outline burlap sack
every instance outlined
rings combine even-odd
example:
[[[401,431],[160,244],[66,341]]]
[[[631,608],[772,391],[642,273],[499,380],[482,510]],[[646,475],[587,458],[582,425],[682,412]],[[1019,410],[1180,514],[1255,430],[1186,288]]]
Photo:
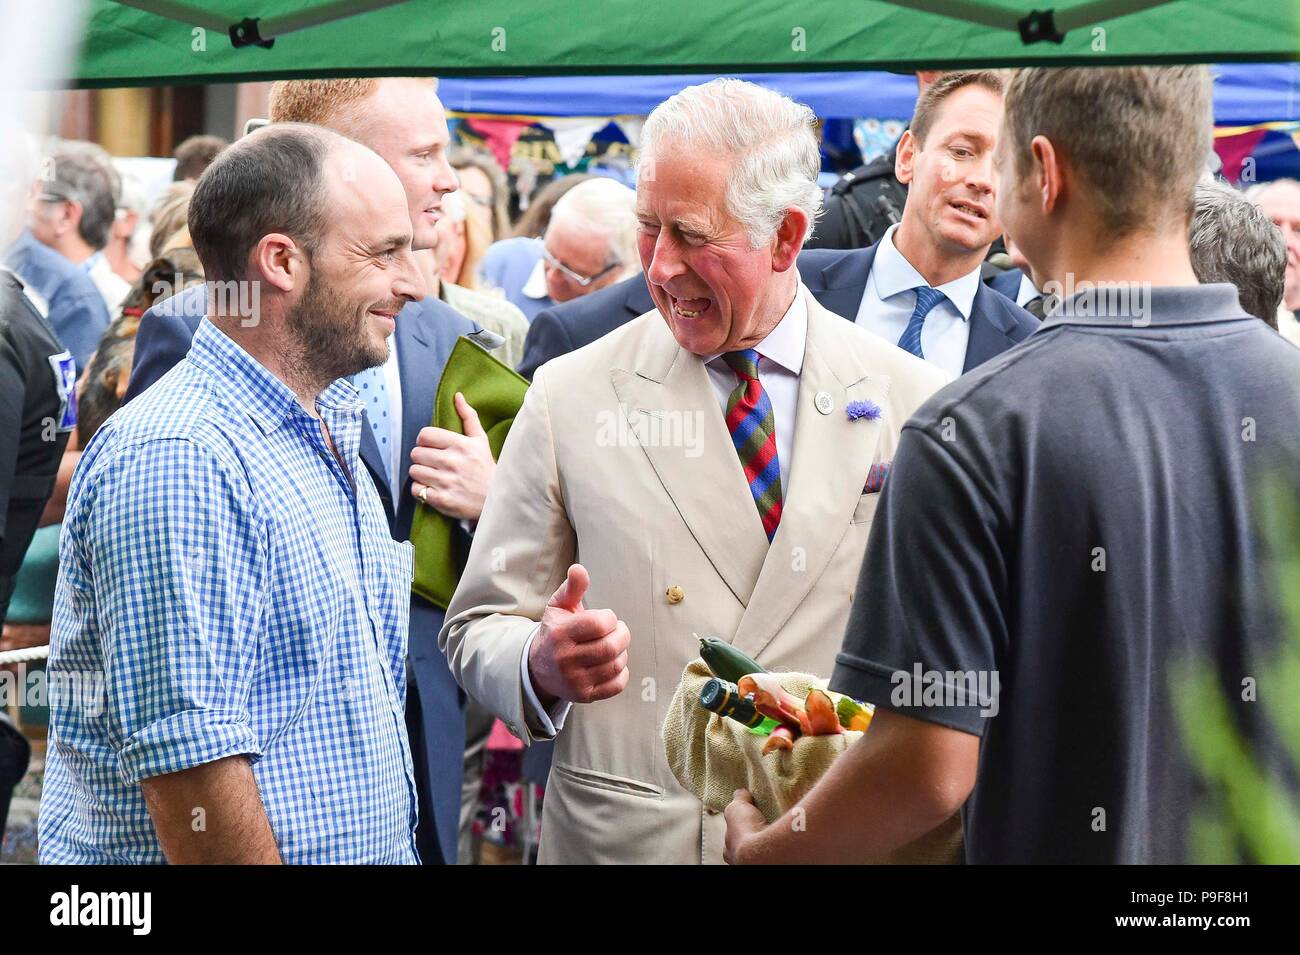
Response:
[[[722,812],[738,788],[749,789],[757,806],[770,823],[796,803],[821,777],[833,760],[863,734],[859,732],[800,738],[791,750],[780,750],[764,755],[760,752],[768,737],[755,735],[738,722],[710,713],[698,704],[700,692],[713,675],[701,659],[697,659],[686,667],[661,730],[669,765],[681,785],[701,799],[706,809]],[[785,690],[801,701],[812,687],[825,688],[827,681],[805,673],[775,673]]]
[[[707,810],[723,812],[737,788],[749,789],[759,810],[770,823],[778,818],[811,789],[838,756],[862,736],[861,732],[847,731],[841,735],[800,737],[791,750],[778,750],[763,756],[761,750],[768,737],[756,735],[738,722],[710,713],[698,704],[700,692],[713,675],[701,659],[696,659],[687,666],[672,700],[661,731],[668,763],[679,784],[699,798]],[[960,861],[961,829],[960,815],[954,815],[948,822],[880,862],[918,864],[946,864]],[[825,689],[828,681],[808,674],[791,672],[775,674],[789,693],[801,701],[812,687]],[[836,702],[841,694],[827,691]]]

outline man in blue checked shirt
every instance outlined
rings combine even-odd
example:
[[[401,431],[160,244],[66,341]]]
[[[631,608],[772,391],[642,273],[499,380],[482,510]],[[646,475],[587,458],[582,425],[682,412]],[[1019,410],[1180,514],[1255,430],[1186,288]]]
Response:
[[[400,180],[376,153],[320,127],[280,123],[245,138],[220,156],[195,187],[189,227],[210,283],[211,303],[186,359],[105,425],[87,449],[74,478],[65,522],[48,674],[52,687],[103,686],[103,694],[51,693],[50,747],[39,821],[43,863],[415,863],[416,793],[403,716],[411,547],[391,538],[377,493],[359,463],[363,403],[344,377],[383,363],[397,312],[425,292],[410,254],[411,222]],[[259,295],[227,294],[237,283],[256,283]]]

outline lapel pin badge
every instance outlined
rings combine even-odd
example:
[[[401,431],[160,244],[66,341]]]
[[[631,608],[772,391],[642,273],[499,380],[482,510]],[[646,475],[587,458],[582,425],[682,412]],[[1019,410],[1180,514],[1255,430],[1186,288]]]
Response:
[[[880,418],[882,411],[880,407],[870,400],[856,400],[849,402],[846,406],[846,415],[849,420],[857,420],[862,418],[873,420]]]
[[[814,404],[816,408],[821,414],[826,415],[830,414],[834,407],[834,401],[830,393],[825,391],[819,391],[814,398]]]

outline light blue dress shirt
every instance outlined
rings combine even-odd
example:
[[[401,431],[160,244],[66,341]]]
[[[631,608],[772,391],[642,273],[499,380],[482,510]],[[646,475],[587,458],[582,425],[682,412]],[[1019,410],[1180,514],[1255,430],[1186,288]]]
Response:
[[[893,238],[899,226],[893,225],[879,243],[856,318],[856,324],[896,345],[906,328],[916,303],[915,287],[929,284],[894,245]],[[970,330],[970,315],[980,280],[979,266],[969,273],[936,288],[945,294],[945,300],[933,308],[926,318],[921,335],[921,345],[926,359],[955,378],[963,373]]]

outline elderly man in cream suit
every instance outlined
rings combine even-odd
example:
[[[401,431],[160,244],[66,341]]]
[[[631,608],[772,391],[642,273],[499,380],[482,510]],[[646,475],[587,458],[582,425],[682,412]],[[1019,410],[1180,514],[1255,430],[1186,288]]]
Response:
[[[439,640],[465,691],[492,709],[525,741],[557,737],[542,826],[541,862],[721,862],[726,824],[674,781],[662,749],[659,730],[682,671],[699,649],[692,633],[721,637],[766,666],[829,674],[842,637],[880,488],[904,421],[947,377],[934,367],[820,307],[799,281],[795,260],[821,203],[812,111],[774,92],[736,80],[718,80],[682,91],[659,106],[645,123],[638,199],[639,253],[657,309],[539,370],[502,452],[464,574]]]

